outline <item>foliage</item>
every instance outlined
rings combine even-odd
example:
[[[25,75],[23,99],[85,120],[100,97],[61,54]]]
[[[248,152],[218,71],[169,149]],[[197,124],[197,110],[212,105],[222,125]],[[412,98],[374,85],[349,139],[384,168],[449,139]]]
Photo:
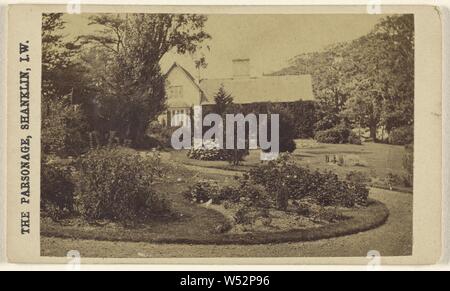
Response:
[[[240,198],[240,202],[244,204],[246,207],[265,208],[269,208],[274,206],[274,199],[262,185],[258,185],[249,180],[245,178],[241,180],[236,189],[238,191]]]
[[[247,113],[266,114],[282,113],[283,114],[281,122],[289,123],[292,128],[292,134],[295,139],[303,138],[304,139],[314,137],[315,126],[316,122],[316,103],[313,101],[296,101],[298,102],[281,103],[277,103],[275,107],[272,103],[260,103],[246,104],[242,105],[243,112]],[[301,116],[301,119],[296,117]]]
[[[350,135],[348,139],[348,143],[351,144],[358,145],[362,145],[362,141],[359,135],[352,131],[351,130]]]
[[[64,96],[73,95],[74,90],[81,91],[84,89],[80,82],[80,68],[76,62],[75,57],[80,47],[73,42],[64,41],[64,36],[62,32],[65,27],[62,13],[50,13],[42,15],[42,89],[43,115],[45,116],[47,108],[51,107],[54,101],[60,101]]]
[[[142,222],[153,218],[159,218],[170,213],[169,205],[167,201],[157,196],[152,187],[152,183],[162,174],[159,155],[144,157],[138,153],[123,150],[119,148],[103,149],[92,151],[81,160],[80,167],[79,181],[77,191],[79,206],[81,214],[87,221],[108,220],[125,224]]]
[[[305,197],[309,194],[311,189],[308,181],[310,172],[307,168],[300,167],[291,161],[289,155],[281,155],[279,159],[275,161],[271,161],[254,169],[250,170],[249,175],[250,180],[257,184],[263,185],[269,193],[276,193],[282,190],[286,190],[290,192],[290,198],[301,199]]]
[[[165,85],[165,78],[162,74],[159,64],[164,55],[170,51],[174,50],[181,54],[189,53],[193,54],[201,49],[201,44],[211,37],[204,30],[204,26],[207,20],[207,16],[191,14],[134,14],[120,15],[104,14],[91,17],[91,24],[101,28],[98,32],[82,37],[85,47],[84,62],[89,72],[92,86],[96,89],[95,102],[101,123],[100,131],[107,132],[111,130],[118,132],[120,138],[132,140],[134,146],[138,146],[145,135],[149,123],[157,118],[165,109],[166,98]]]
[[[218,147],[212,148],[207,148],[204,147],[200,148],[193,148],[188,151],[187,156],[191,159],[207,161],[224,161],[228,159],[228,157],[225,150],[217,148]]]
[[[87,146],[87,139],[86,132],[89,128],[84,110],[78,106],[74,106],[78,101],[76,97],[81,94],[85,93],[86,89],[83,82],[83,70],[76,60],[76,56],[79,52],[79,46],[73,42],[66,41],[62,32],[65,26],[62,13],[51,13],[49,14],[43,14],[42,21],[42,140],[42,148],[44,153],[49,154],[56,154],[64,156],[71,155],[76,156],[85,151]]]
[[[257,217],[254,214],[252,209],[248,207],[244,206],[237,211],[234,216],[235,223],[239,225],[251,225],[255,223]]]
[[[157,122],[152,122],[147,130],[147,134],[145,135],[144,144],[143,148],[168,148],[166,149],[172,148],[171,140],[174,132],[180,128],[174,127],[170,127],[164,126]]]
[[[190,149],[187,153],[188,158],[197,160],[208,161],[229,161],[231,164],[235,161],[243,161],[245,157],[249,154],[249,150],[233,150],[221,149],[215,142],[211,141],[205,141],[203,147],[199,148],[194,148]]]
[[[220,191],[218,184],[210,181],[203,180],[197,182],[191,186],[185,193],[184,191],[184,197],[193,203],[197,203],[202,204],[211,201],[215,204],[219,204],[221,200],[219,191]]]
[[[302,139],[313,138],[314,136],[315,125],[317,121],[317,107],[314,101],[297,101],[289,104],[288,108],[292,113],[292,115],[297,117],[301,115],[301,118],[294,118],[295,138],[298,139]]]
[[[232,106],[234,98],[231,95],[226,92],[224,86],[222,85],[217,93],[214,97],[215,104],[214,107],[214,112],[221,116],[223,116],[229,111],[229,107]]]
[[[289,156],[282,156],[279,160],[270,162],[250,171],[249,176],[254,183],[263,185],[269,193],[276,193],[278,201],[280,196],[284,198],[284,195],[288,195],[287,199],[291,199],[300,200],[304,198],[313,198],[321,205],[327,206],[332,205],[338,205],[348,207],[352,207],[356,205],[365,205],[369,194],[368,188],[363,184],[346,181],[341,181],[336,174],[329,172],[322,173],[318,171],[311,171],[296,164],[290,161]],[[277,204],[282,208],[286,205]]]
[[[240,203],[246,207],[253,208],[268,208],[272,206],[272,200],[264,187],[252,183],[246,179],[240,179],[236,186],[219,186],[219,184],[215,182],[202,180],[195,183],[183,194],[185,198],[194,203],[205,203],[210,201],[214,204],[220,204],[224,202],[236,203]]]
[[[276,105],[270,106],[270,114],[279,114],[279,149],[281,153],[293,153],[296,149],[296,145],[295,140],[296,136],[295,123],[295,117],[292,112],[282,105]],[[271,138],[271,126],[268,126],[269,135]],[[271,117],[269,114],[269,122],[272,122]]]
[[[343,125],[339,125],[328,130],[320,131],[316,132],[315,140],[321,143],[336,144],[343,144],[348,143],[360,145],[362,144],[361,139],[354,133],[353,133],[351,129]]]
[[[411,144],[414,140],[414,128],[410,126],[405,126],[407,127],[402,127],[393,129],[390,133],[389,136],[389,143],[395,145],[406,145]]]
[[[350,132],[348,129],[341,127],[335,127],[330,129],[322,131],[318,131],[315,136],[315,140],[321,143],[336,144],[342,144],[349,140],[348,139]]]
[[[307,53],[297,56],[292,62],[291,66],[275,74],[277,75],[298,74],[310,74],[313,78],[313,86],[314,94],[318,100],[316,131],[322,131],[332,128],[343,122],[350,122],[354,126],[370,129],[371,138],[376,142],[378,129],[383,127],[388,131],[394,128],[413,124],[414,118],[414,19],[413,15],[397,15],[384,17],[370,33],[353,41],[335,44],[320,52]]]
[[[82,110],[75,106],[67,106],[64,101],[52,101],[53,104],[42,118],[42,151],[46,154],[55,154],[61,156],[77,156],[85,152],[89,146],[87,132],[88,125]]]
[[[396,186],[403,186],[403,180],[399,175],[392,172],[389,172],[384,179],[384,182],[387,187],[391,189],[392,189]]]
[[[72,180],[71,171],[69,167],[43,161],[41,164],[41,209],[44,215],[47,215],[55,221],[68,217],[74,210],[74,196],[75,186]]]

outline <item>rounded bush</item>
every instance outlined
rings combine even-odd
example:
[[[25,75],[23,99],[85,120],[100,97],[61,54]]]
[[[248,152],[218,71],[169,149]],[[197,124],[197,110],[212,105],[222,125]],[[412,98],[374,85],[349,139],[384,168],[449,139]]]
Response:
[[[249,154],[249,150],[233,150],[223,149],[219,147],[219,145],[212,141],[206,141],[203,146],[204,147],[198,148],[194,148],[188,151],[187,156],[191,159],[206,161],[226,161],[237,164],[242,161],[243,161],[245,157]]]
[[[300,200],[304,198],[312,198],[319,204],[325,206],[336,206],[353,207],[356,205],[365,205],[369,194],[369,190],[365,184],[357,182],[340,180],[338,176],[332,172],[326,172],[312,171],[306,168],[300,166],[291,161],[288,155],[282,156],[279,160],[270,162],[251,170],[249,174],[249,178],[253,183],[263,185],[269,193],[274,193],[277,198],[283,198],[278,202],[284,202],[288,199]]]
[[[336,127],[326,130],[316,132],[315,140],[321,143],[336,144],[345,144],[349,143],[350,144],[361,145],[362,143],[361,138],[348,127],[341,125],[336,126]]]
[[[118,148],[97,150],[91,152],[83,158],[80,164],[79,183],[77,191],[81,215],[88,221],[103,220],[108,220],[127,224],[141,222],[169,214],[169,206],[167,201],[158,197],[152,189],[152,182],[161,174],[160,159],[158,155],[144,157],[132,151]]]
[[[349,144],[360,145],[362,145],[362,141],[358,134],[356,134],[356,133],[352,131],[350,134],[348,141]]]
[[[56,164],[52,164],[43,162],[41,165],[41,209],[43,214],[57,221],[66,217],[72,213],[74,209],[74,194],[75,186],[72,180],[69,167]]]

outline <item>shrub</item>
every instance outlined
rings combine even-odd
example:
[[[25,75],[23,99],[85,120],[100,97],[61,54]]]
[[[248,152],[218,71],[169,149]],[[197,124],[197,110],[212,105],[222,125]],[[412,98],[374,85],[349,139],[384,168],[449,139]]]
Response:
[[[226,155],[226,152],[217,148],[210,149],[202,148],[196,148],[198,149],[193,149],[189,150],[187,154],[188,158],[197,160],[208,161],[225,161],[228,159]]]
[[[300,200],[304,198],[312,198],[320,204],[325,206],[334,205],[338,205],[348,207],[352,207],[357,204],[364,205],[367,199],[369,191],[365,184],[361,184],[357,182],[350,182],[340,180],[337,175],[331,172],[327,172],[323,173],[318,171],[313,172],[294,163],[289,160],[289,156],[283,155],[279,160],[270,162],[257,168],[253,169],[249,172],[249,177],[253,183],[263,185],[269,193],[273,193],[276,197],[278,203],[278,207],[282,210],[286,207],[286,199]]]
[[[211,141],[205,142],[203,148],[194,148],[188,151],[187,156],[191,159],[206,161],[228,161],[234,164],[238,164],[238,162],[243,161],[245,157],[249,154],[249,150],[233,150],[221,149],[218,145]]]
[[[414,127],[412,126],[404,126],[406,127],[402,127],[394,129],[390,132],[389,137],[389,143],[395,145],[405,145],[412,144],[414,140]]]
[[[348,207],[353,207],[355,204],[352,193],[350,191],[349,183],[344,182],[339,180],[338,176],[332,172],[328,172],[322,173],[315,171],[311,177],[311,182],[316,186],[311,193],[311,196],[321,205],[325,206],[338,205]]]
[[[295,137],[305,139],[314,138],[314,126],[317,120],[316,111],[316,105],[314,101],[299,101],[288,105],[291,111],[293,112],[294,116],[301,116],[302,118],[294,118],[296,133]]]
[[[295,141],[296,135],[296,128],[295,117],[290,110],[287,109],[280,105],[274,107],[271,111],[272,114],[279,114],[279,144],[281,153],[293,153],[296,149],[296,145]]]
[[[351,134],[351,130],[344,126],[340,125],[333,128],[326,130],[322,131],[318,131],[315,136],[315,140],[321,143],[338,144],[344,144],[349,142],[349,138]]]
[[[204,203],[212,200],[212,204],[221,204],[222,202],[241,203],[247,207],[267,208],[271,206],[270,202],[271,200],[266,190],[262,186],[249,183],[247,179],[243,179],[235,186],[219,186],[216,182],[202,181],[197,182],[188,189],[184,194],[185,198],[195,203]]]
[[[55,101],[50,108],[45,108],[43,111],[42,126],[42,151],[46,154],[53,154],[64,157],[69,156],[78,156],[88,150],[89,144],[87,133],[88,125],[85,117],[81,109],[64,103]]]
[[[160,141],[153,137],[146,135],[145,135],[137,142],[135,141],[132,145],[134,149],[143,150],[148,150],[162,148],[164,147],[162,143]]]
[[[179,128],[175,127],[170,127],[164,126],[157,122],[152,122],[147,130],[147,136],[144,140],[144,146],[148,148],[172,148],[172,143],[171,141],[173,133]]]
[[[239,189],[239,185],[238,187],[234,186],[224,186],[219,189],[219,192],[217,198],[218,203],[225,202],[227,202],[223,204],[226,205],[224,204],[231,205],[227,203],[236,203],[240,202],[241,196],[241,192],[243,192]]]
[[[164,216],[170,213],[169,205],[167,201],[159,197],[152,189],[152,182],[161,175],[160,159],[158,155],[144,157],[137,153],[117,148],[111,149],[102,149],[91,152],[81,160],[80,165],[79,183],[77,189],[81,215],[88,221],[103,220],[108,220],[125,224],[142,222],[152,218]]]
[[[245,207],[240,208],[235,214],[234,217],[235,223],[239,225],[250,225],[254,224],[256,220],[256,216],[250,208],[245,206]]]
[[[300,199],[306,197],[311,190],[311,184],[307,182],[310,178],[311,173],[308,169],[298,166],[290,161],[290,155],[280,155],[279,160],[271,161],[267,163],[249,171],[249,178],[256,184],[263,185],[269,193],[276,193],[280,191],[284,191],[289,192],[291,198]]]
[[[41,209],[44,215],[45,215],[56,221],[67,217],[74,212],[74,194],[75,186],[72,180],[70,169],[66,166],[41,162]]]
[[[398,186],[402,186],[404,185],[404,181],[400,175],[389,172],[384,179],[384,183],[386,187],[390,188],[391,190],[395,187]]]
[[[274,205],[273,199],[262,185],[258,185],[253,183],[247,179],[244,178],[241,182],[237,187],[236,190],[239,194],[240,198],[240,202],[242,202],[245,206],[249,207],[264,208],[268,208]]]
[[[359,135],[352,131],[351,131],[348,141],[349,144],[360,145],[362,145],[362,141]]]
[[[218,183],[207,181],[198,181],[189,188],[184,194],[185,198],[189,200],[194,203],[198,203],[202,204],[212,200],[214,204],[219,204],[221,201]]]
[[[352,183],[354,184],[350,184],[350,191],[352,191],[353,195],[354,203],[357,205],[366,206],[368,201],[369,195],[370,192],[368,188],[365,184],[357,183]]]
[[[244,206],[240,208],[237,211],[234,216],[234,220],[237,225],[250,226],[254,225],[259,220],[263,226],[268,227],[271,225],[273,220],[269,210],[267,209],[260,209]]]
[[[341,181],[336,174],[329,172],[321,173],[316,171],[312,178],[313,182],[316,186],[311,195],[321,206],[340,206],[352,208],[356,205],[366,205],[369,194],[369,189],[364,183]]]

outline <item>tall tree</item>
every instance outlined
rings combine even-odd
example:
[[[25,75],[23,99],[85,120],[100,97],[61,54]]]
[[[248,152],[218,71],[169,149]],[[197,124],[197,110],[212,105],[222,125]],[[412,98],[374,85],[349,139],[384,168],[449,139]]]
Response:
[[[78,51],[79,47],[73,42],[65,40],[62,31],[65,25],[62,13],[52,13],[50,14],[44,14],[42,18],[42,94],[44,103],[56,100],[61,100],[71,94],[75,86],[75,80],[74,76],[77,75],[77,65],[73,60]]]
[[[316,130],[328,129],[342,122],[369,128],[372,139],[376,140],[378,131],[382,126],[389,133],[392,129],[405,126],[412,126],[414,121],[414,15],[396,15],[386,17],[380,21],[370,33],[353,41],[338,44],[328,47],[324,51],[299,55],[292,62],[292,66],[277,73],[281,75],[286,74],[311,74],[313,78],[313,87],[315,96],[319,100],[318,121],[316,125]]]
[[[65,24],[63,20],[63,14],[59,13],[43,14],[42,21],[42,101],[41,105],[42,111],[42,149],[44,154],[71,155],[77,155],[83,152],[86,148],[86,138],[85,134],[87,127],[84,113],[82,109],[74,106],[74,96],[80,92],[81,77],[80,65],[75,61],[79,48],[76,44],[65,39],[62,33]]]
[[[351,97],[346,107],[350,116],[356,117],[361,126],[369,127],[372,139],[376,140],[378,130],[381,126],[389,132],[394,128],[412,125],[414,120],[414,19],[412,15],[404,15],[400,16],[390,16],[381,21],[370,34],[355,41],[349,45],[350,59],[349,61],[354,69],[347,72],[347,78],[350,87]]]
[[[316,130],[325,130],[333,127],[341,121],[341,114],[349,97],[348,87],[346,81],[343,77],[343,72],[348,65],[343,61],[347,55],[347,43],[340,43],[330,46],[319,52],[307,53],[299,55],[292,60],[292,66],[275,74],[277,75],[294,74],[307,74],[312,76],[313,82],[313,88],[314,94],[319,104],[317,112],[317,119]]]
[[[231,95],[226,92],[224,86],[222,85],[217,93],[214,97],[215,104],[214,107],[214,112],[222,116],[227,113],[227,111],[233,104],[234,99]]]
[[[109,129],[118,132],[122,138],[130,139],[136,144],[140,143],[150,122],[154,120],[164,111],[166,99],[165,88],[165,79],[161,72],[160,61],[165,54],[172,51],[182,54],[193,54],[201,48],[201,44],[211,37],[203,30],[208,17],[202,15],[166,14],[138,14],[116,15],[107,14],[91,17],[91,25],[103,27],[97,33],[83,37],[84,43],[101,56],[95,58],[104,60],[104,67],[90,66],[91,74],[99,93],[96,98],[99,114],[109,125]]]

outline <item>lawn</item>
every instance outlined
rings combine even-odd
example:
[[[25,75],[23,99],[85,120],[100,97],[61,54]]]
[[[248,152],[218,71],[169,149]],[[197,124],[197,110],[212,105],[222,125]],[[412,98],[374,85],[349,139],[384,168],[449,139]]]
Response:
[[[368,177],[372,179],[373,184],[377,187],[388,188],[382,181],[390,174],[394,174],[401,177],[406,173],[403,167],[403,157],[406,149],[402,146],[373,143],[366,143],[362,145],[336,144],[322,144],[309,140],[297,140],[297,149],[293,154],[296,161],[300,164],[308,167],[312,169],[318,169],[322,171],[331,170],[344,179],[349,172],[355,171],[364,173]],[[186,165],[211,169],[216,169],[240,172],[245,172],[261,163],[259,150],[252,150],[250,154],[240,166],[233,166],[224,161],[200,161],[187,158],[186,151],[174,151],[170,152],[172,160]],[[358,161],[356,163],[346,163],[341,166],[331,163],[326,162],[327,155],[332,159],[336,156],[337,160],[341,156],[346,160]],[[401,185],[395,185],[393,189],[406,192],[412,192],[412,189]]]
[[[348,236],[309,242],[244,245],[235,244],[218,246],[214,244],[208,245],[186,244],[153,244],[146,242],[119,242],[76,239],[77,240],[41,236],[42,256],[65,257],[70,250],[78,250],[83,257],[122,258],[219,258],[287,257],[366,257],[368,250],[377,250],[384,256],[410,256],[412,252],[412,223],[413,197],[409,194],[376,189],[372,189],[371,197],[385,204],[390,211],[389,220],[383,225],[375,229]]]

